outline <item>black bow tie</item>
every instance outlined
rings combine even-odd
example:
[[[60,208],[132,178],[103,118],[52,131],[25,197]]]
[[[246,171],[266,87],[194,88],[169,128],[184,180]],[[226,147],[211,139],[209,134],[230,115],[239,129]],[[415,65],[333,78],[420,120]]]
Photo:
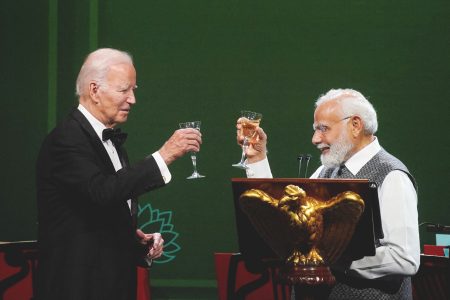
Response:
[[[102,133],[102,140],[104,141],[111,140],[116,147],[120,147],[126,140],[127,136],[127,133],[123,132],[121,132],[121,129],[117,128],[118,129],[108,128],[106,129],[104,129]]]

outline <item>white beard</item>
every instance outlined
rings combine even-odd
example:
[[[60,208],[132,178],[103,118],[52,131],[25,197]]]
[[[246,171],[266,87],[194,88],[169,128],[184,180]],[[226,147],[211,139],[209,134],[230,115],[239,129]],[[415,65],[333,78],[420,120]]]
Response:
[[[320,158],[323,165],[328,168],[335,168],[343,164],[346,160],[348,154],[351,150],[353,148],[353,144],[351,142],[348,138],[345,132],[343,131],[336,141],[336,142],[331,145],[321,143],[317,146],[319,149],[325,147],[325,146],[330,148],[327,154],[321,154]]]

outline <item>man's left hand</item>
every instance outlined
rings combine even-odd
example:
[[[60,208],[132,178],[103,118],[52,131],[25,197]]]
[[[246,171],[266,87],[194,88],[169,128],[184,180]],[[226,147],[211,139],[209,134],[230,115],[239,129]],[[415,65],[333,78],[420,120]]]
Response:
[[[148,250],[147,257],[151,259],[155,259],[159,257],[163,254],[163,249],[164,241],[160,233],[157,233],[147,234],[143,232],[139,229],[137,229],[136,232],[141,244],[146,245],[148,245]]]

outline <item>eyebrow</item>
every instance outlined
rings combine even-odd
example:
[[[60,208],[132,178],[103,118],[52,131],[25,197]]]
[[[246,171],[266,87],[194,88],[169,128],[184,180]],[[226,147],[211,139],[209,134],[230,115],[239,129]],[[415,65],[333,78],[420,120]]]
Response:
[[[312,126],[314,131],[315,130],[316,130],[320,127],[328,127],[330,126],[322,123],[317,123],[319,124],[313,124]]]
[[[135,89],[139,87],[136,85],[133,86],[129,84],[119,84],[117,87],[117,89],[121,90],[130,89],[130,88]]]

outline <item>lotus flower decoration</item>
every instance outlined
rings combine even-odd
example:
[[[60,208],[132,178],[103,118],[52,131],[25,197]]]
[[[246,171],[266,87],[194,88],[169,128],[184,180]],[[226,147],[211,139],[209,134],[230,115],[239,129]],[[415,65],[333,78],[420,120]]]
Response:
[[[179,233],[174,230],[174,226],[172,223],[172,211],[162,211],[158,209],[153,209],[149,203],[143,206],[139,205],[138,217],[141,224],[140,229],[145,232],[160,232],[163,237],[164,241],[164,252],[162,256],[154,261],[154,263],[159,264],[168,263],[176,258],[176,253],[181,250],[181,247],[175,242],[179,235]]]

